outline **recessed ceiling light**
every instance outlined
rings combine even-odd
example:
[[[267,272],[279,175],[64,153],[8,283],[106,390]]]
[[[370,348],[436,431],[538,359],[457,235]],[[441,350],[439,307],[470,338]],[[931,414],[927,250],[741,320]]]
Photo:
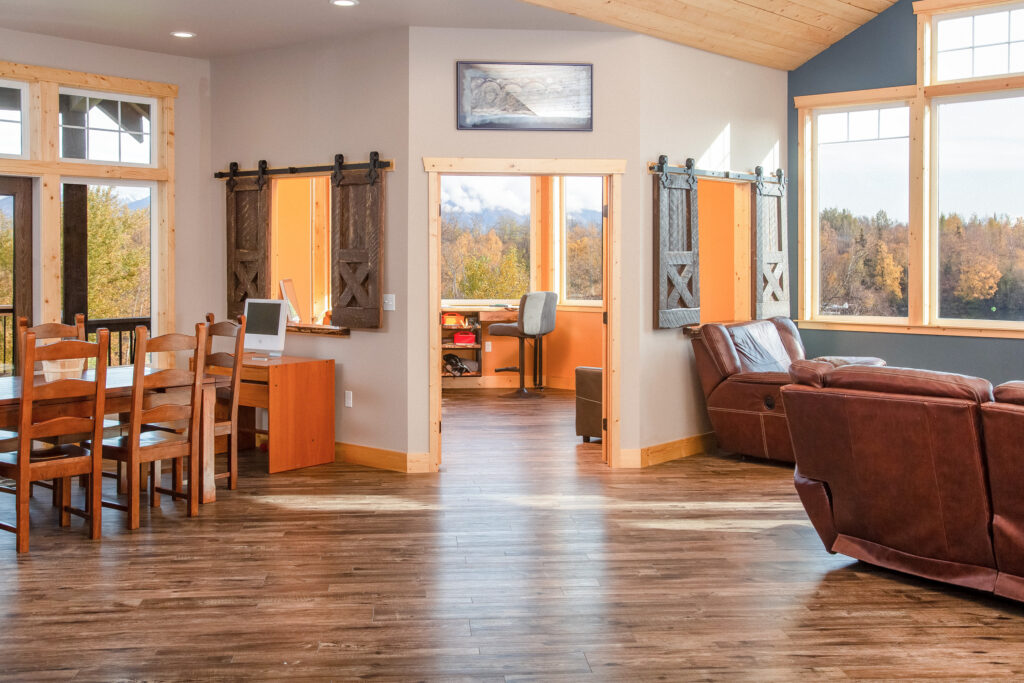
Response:
[[[170,34],[174,37],[186,39],[189,38],[193,38],[197,36],[194,32],[186,31],[175,31]]]
[[[359,0],[329,0],[330,4],[341,7],[350,7],[355,6],[359,4]]]

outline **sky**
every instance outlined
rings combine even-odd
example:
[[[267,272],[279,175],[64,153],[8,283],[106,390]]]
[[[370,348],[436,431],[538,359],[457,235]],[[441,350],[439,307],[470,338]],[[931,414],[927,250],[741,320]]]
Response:
[[[529,215],[531,209],[530,176],[442,176],[441,191],[442,204],[450,209],[473,213],[489,210],[504,209],[520,215]],[[600,177],[567,177],[566,182],[566,211],[571,214],[584,209],[600,210],[603,203],[603,183]]]

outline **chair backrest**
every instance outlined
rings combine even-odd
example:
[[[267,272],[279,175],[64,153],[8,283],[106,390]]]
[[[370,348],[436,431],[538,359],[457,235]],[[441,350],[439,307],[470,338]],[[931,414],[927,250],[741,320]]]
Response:
[[[237,322],[227,321],[215,322],[215,317],[213,313],[208,313],[206,317],[207,323],[207,335],[205,347],[205,361],[206,367],[214,367],[231,368],[231,385],[227,388],[230,405],[230,418],[233,422],[237,415],[244,348],[244,342],[246,326],[246,319],[245,315],[238,315]],[[213,352],[213,343],[214,337],[234,338],[234,344],[233,353],[223,352]]]
[[[799,333],[794,323],[787,317],[774,317],[766,320],[757,320],[728,324],[708,323],[700,327],[700,335],[692,340],[702,387],[707,397],[727,377],[742,372],[787,372],[791,363],[797,360],[803,360],[805,356]]]
[[[22,360],[19,436],[19,463],[27,463],[33,440],[72,434],[90,434],[96,442],[102,441],[109,335],[107,329],[99,329],[96,343],[73,340],[37,347],[35,334],[28,330],[23,337],[25,343]],[[35,362],[81,360],[81,371],[71,373],[79,376],[58,377],[49,381],[40,381],[34,370]],[[92,397],[91,410],[86,414],[68,410],[66,406],[41,408],[38,404],[82,397]],[[96,361],[91,380],[86,373],[89,360]]]
[[[800,476],[825,483],[830,495],[834,527],[840,543],[860,547],[862,552],[878,552],[879,547],[930,560],[993,567],[993,552],[989,529],[991,517],[981,426],[981,403],[992,400],[992,386],[987,380],[954,374],[902,368],[849,365],[837,368],[821,361],[796,361],[789,372],[794,383],[781,388]]]
[[[59,339],[75,339],[81,341],[86,341],[85,320],[85,315],[80,313],[75,315],[75,325],[66,325],[59,323],[45,323],[29,328],[27,317],[22,316],[17,319],[17,345],[19,349],[25,349],[25,333],[32,332],[35,336],[36,341]]]
[[[558,295],[554,292],[539,291],[526,293],[521,297],[518,316],[518,325],[520,332],[526,335],[534,336],[547,334],[554,330],[556,318]]]
[[[136,355],[134,364],[132,398],[130,411],[129,436],[132,443],[138,444],[143,424],[150,423],[187,422],[186,436],[190,443],[197,439],[201,412],[201,395],[205,361],[207,327],[206,323],[197,323],[195,336],[176,333],[171,333],[152,338],[148,338],[148,330],[143,326],[136,327]],[[192,352],[192,370],[174,368],[157,370],[146,375],[147,354],[176,352]]]

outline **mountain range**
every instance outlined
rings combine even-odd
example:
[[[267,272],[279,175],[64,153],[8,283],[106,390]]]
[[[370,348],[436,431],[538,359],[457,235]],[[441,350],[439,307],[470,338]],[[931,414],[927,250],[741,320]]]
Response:
[[[529,224],[530,217],[529,213],[521,214],[505,208],[495,209],[488,209],[472,212],[460,210],[457,206],[450,202],[445,202],[442,207],[444,215],[458,216],[466,227],[476,224],[483,226],[492,226],[503,220],[510,220],[517,223]],[[583,209],[567,213],[567,218],[583,223],[600,223],[602,219],[602,211]]]

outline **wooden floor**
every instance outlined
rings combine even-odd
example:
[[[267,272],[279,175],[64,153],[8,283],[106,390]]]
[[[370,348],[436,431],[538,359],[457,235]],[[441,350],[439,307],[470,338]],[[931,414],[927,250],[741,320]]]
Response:
[[[35,495],[31,553],[17,558],[12,534],[0,533],[0,680],[318,679],[554,681],[621,680],[790,680],[798,679],[1024,677],[1024,609],[1015,604],[869,567],[825,552],[799,506],[788,468],[724,456],[697,456],[644,471],[610,472],[600,462],[599,445],[582,445],[573,435],[571,395],[555,392],[540,401],[512,401],[453,391],[444,397],[444,471],[439,475],[404,475],[339,464],[268,476],[254,454],[236,492],[224,492],[193,521],[166,498],[160,510],[143,512],[142,530],[126,532],[119,513],[105,510],[103,541],[89,542],[78,519],[69,531],[56,528],[45,491]],[[13,496],[0,497],[0,517],[13,516]]]

